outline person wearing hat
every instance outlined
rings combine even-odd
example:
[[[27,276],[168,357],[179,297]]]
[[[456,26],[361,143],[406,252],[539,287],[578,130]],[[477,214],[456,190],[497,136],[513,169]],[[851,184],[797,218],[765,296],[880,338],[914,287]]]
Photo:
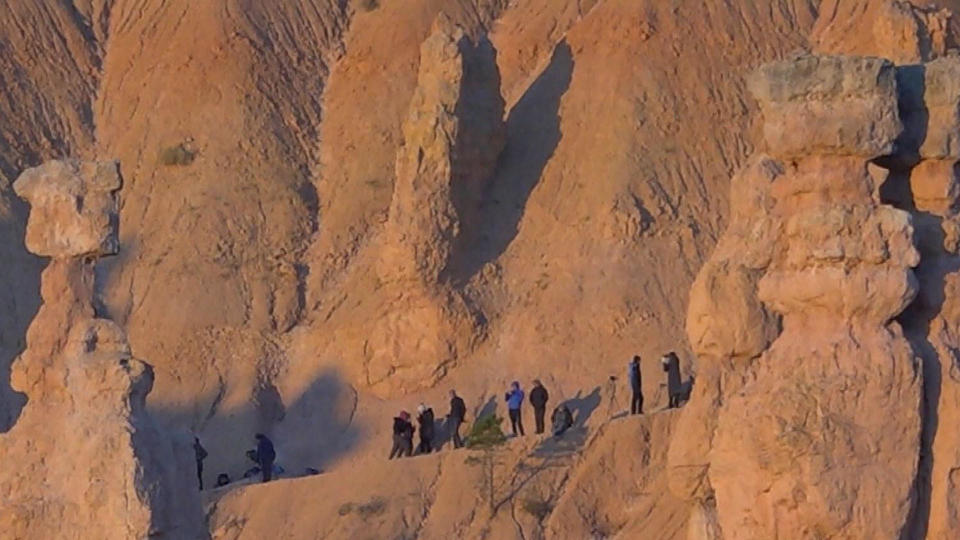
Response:
[[[536,434],[542,434],[545,430],[545,422],[544,422],[546,406],[549,399],[549,394],[539,379],[533,379],[533,387],[530,393],[530,402],[534,410],[536,429]]]
[[[410,421],[410,415],[405,411],[401,411],[398,416],[394,418],[393,431],[393,445],[388,459],[404,456],[410,456],[412,452],[412,441],[415,429]]]
[[[518,381],[512,381],[511,388],[504,396],[508,406],[509,417],[511,421],[513,435],[516,437],[518,434],[521,436],[525,435],[522,423],[521,410],[522,403],[525,395]]]
[[[434,435],[434,423],[435,419],[433,410],[425,405],[424,403],[420,403],[417,409],[418,413],[417,420],[420,427],[420,442],[417,451],[418,454],[426,454],[432,452],[432,442]]]

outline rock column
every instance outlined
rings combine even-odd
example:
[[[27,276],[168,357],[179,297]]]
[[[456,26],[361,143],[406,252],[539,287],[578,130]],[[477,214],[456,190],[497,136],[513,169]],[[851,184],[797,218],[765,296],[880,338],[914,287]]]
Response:
[[[879,187],[885,176],[871,161],[891,153],[902,130],[894,65],[882,59],[858,57],[809,56],[762,66],[748,82],[763,111],[766,155],[755,156],[732,186],[731,199],[738,213],[693,288],[687,329],[708,375],[680,422],[703,446],[675,443],[671,460],[671,488],[679,494],[699,500],[698,527],[690,526],[691,537],[722,536],[727,539],[784,538],[894,538],[907,528],[915,504],[921,427],[921,379],[918,359],[895,319],[917,295],[917,281],[911,269],[919,263],[910,214],[881,203]]]
[[[421,48],[418,84],[403,126],[404,146],[398,151],[394,192],[383,237],[383,249],[377,271],[384,305],[365,345],[364,353],[368,383],[382,393],[411,391],[435,383],[459,357],[470,352],[485,335],[485,318],[450,279],[452,258],[463,227],[475,220],[486,182],[491,178],[505,141],[503,106],[493,48],[484,40],[471,40],[442,13]]]
[[[24,172],[14,185],[15,191],[32,205],[25,241],[29,251],[52,259],[42,276],[42,306],[27,332],[27,348],[13,364],[11,380],[14,388],[26,394],[29,400],[15,426],[0,438],[0,452],[5,462],[0,471],[0,532],[11,538],[88,538],[123,539],[155,537],[200,538],[205,536],[188,440],[176,443],[154,425],[144,406],[154,379],[149,365],[133,358],[124,332],[112,321],[97,317],[94,306],[94,267],[98,258],[118,253],[116,192],[122,185],[116,162],[55,161]]]

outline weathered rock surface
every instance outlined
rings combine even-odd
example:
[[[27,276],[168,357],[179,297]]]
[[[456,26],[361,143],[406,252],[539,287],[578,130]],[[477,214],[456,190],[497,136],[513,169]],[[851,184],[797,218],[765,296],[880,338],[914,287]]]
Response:
[[[146,409],[145,400],[153,385],[152,368],[132,357],[125,333],[112,321],[96,317],[94,306],[94,266],[97,256],[117,253],[116,194],[121,184],[116,162],[69,162],[53,162],[25,173],[14,187],[33,207],[28,224],[28,248],[53,258],[42,277],[43,304],[27,333],[27,347],[12,365],[12,386],[27,395],[28,401],[12,430],[0,436],[0,452],[10,465],[0,470],[0,531],[12,538],[88,538],[92,533],[102,538],[121,539],[161,536],[196,539],[204,536],[191,466],[190,446],[158,431]]]
[[[912,64],[928,60],[944,54],[951,43],[950,23],[952,12],[932,2],[910,2],[894,0],[824,0],[819,7],[819,15],[810,37],[812,49],[821,54],[845,54],[877,56],[888,59],[898,64]]]

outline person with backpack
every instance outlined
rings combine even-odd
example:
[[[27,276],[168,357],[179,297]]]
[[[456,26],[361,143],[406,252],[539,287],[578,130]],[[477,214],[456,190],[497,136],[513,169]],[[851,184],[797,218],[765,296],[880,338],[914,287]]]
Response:
[[[643,414],[642,376],[640,363],[641,359],[639,355],[635,355],[630,363],[628,363],[628,380],[632,391],[631,406],[631,414]]]
[[[560,438],[569,428],[573,426],[573,417],[571,412],[564,402],[557,407],[556,407],[552,414],[553,436]]]
[[[434,422],[435,420],[433,410],[422,403],[418,406],[418,413],[417,420],[420,427],[420,442],[417,450],[418,454],[429,454],[432,450],[432,442],[434,435]]]
[[[456,393],[452,388],[449,393],[451,399],[450,404],[450,411],[447,417],[448,430],[450,431],[453,443],[455,449],[459,449],[464,445],[459,433],[460,426],[464,421],[466,414],[466,407],[464,401]]]
[[[272,478],[274,463],[276,456],[274,446],[271,440],[263,434],[259,433],[254,436],[257,443],[257,458],[262,476],[262,482],[269,482]]]
[[[394,459],[395,457],[410,456],[412,452],[412,441],[415,429],[410,421],[410,415],[405,411],[401,411],[398,416],[394,418],[393,431],[393,445],[388,459]]]
[[[222,487],[230,484],[231,480],[230,476],[226,473],[221,473],[217,475],[216,487]]]
[[[530,402],[534,410],[535,418],[535,428],[536,434],[542,434],[545,429],[544,420],[547,403],[550,395],[539,379],[533,379],[533,388],[530,393]]]
[[[518,436],[518,431],[520,436],[525,436],[522,421],[521,408],[525,395],[518,381],[511,382],[511,389],[504,395],[508,406],[509,417],[511,421],[512,430],[514,437]]]
[[[194,436],[194,446],[198,481],[200,491],[203,491],[203,459],[204,461],[209,454],[201,444],[198,437]]]

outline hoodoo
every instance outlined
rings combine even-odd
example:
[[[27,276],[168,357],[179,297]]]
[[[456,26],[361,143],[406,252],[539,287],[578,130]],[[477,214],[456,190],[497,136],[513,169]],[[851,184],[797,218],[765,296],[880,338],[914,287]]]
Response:
[[[95,313],[95,261],[118,252],[116,192],[122,187],[117,162],[52,161],[22,173],[13,188],[32,205],[26,233],[26,247],[33,253],[52,258],[42,277],[42,306],[28,330],[25,350],[13,364],[11,380],[15,389],[26,394],[28,401],[13,429],[0,436],[0,453],[8,465],[0,469],[0,531],[8,538],[88,538],[123,539],[159,536],[174,538],[205,538],[199,501],[190,472],[189,446],[158,430],[144,406],[154,380],[150,365],[132,357],[125,333],[119,326]]]

